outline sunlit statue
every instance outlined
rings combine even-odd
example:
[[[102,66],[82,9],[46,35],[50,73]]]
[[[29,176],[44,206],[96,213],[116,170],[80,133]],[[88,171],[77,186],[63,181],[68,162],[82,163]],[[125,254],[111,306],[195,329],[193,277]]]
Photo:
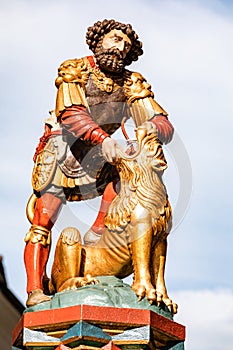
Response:
[[[111,204],[105,217],[105,228],[101,237],[95,245],[89,246],[82,246],[80,232],[75,228],[70,227],[63,230],[57,244],[50,283],[50,290],[59,292],[76,288],[91,283],[99,283],[95,276],[112,275],[123,279],[133,273],[133,281],[132,288],[139,300],[146,297],[150,303],[155,302],[159,305],[162,301],[167,306],[173,314],[177,312],[177,306],[168,296],[164,278],[167,244],[167,236],[171,228],[171,209],[165,187],[162,181],[162,175],[167,165],[157,133],[156,127],[150,122],[146,122],[137,128],[136,133],[138,148],[136,152],[129,156],[117,148],[117,159],[115,163],[120,176],[120,191]]]
[[[143,55],[142,44],[131,26],[111,20],[96,23],[87,30],[86,38],[93,55],[78,59],[67,60],[59,66],[56,82],[58,88],[55,113],[51,112],[51,117],[45,121],[45,131],[37,148],[34,158],[35,163],[32,179],[34,194],[29,202],[27,209],[28,217],[32,225],[25,239],[26,244],[24,257],[27,275],[27,307],[50,300],[44,291],[43,281],[51,243],[51,230],[58,216],[63,203],[67,201],[81,201],[103,195],[100,210],[94,223],[84,237],[85,246],[81,248],[81,241],[77,230],[69,228],[63,232],[57,246],[50,287],[57,291],[75,288],[86,283],[95,283],[97,275],[113,275],[119,277],[125,277],[134,271],[133,289],[139,298],[146,296],[149,301],[163,302],[176,312],[176,306],[168,297],[163,277],[166,253],[166,238],[171,226],[171,210],[161,176],[166,164],[162,151],[161,144],[171,142],[173,134],[173,128],[167,117],[167,113],[155,100],[151,87],[140,73],[130,71],[124,68]],[[130,117],[134,120],[138,145],[138,150],[121,151],[117,143],[111,136],[126,119]],[[82,248],[87,252],[84,266],[81,256]],[[71,259],[67,259],[67,255],[73,254]],[[61,265],[63,272],[58,274]],[[111,264],[106,262],[111,259]]]

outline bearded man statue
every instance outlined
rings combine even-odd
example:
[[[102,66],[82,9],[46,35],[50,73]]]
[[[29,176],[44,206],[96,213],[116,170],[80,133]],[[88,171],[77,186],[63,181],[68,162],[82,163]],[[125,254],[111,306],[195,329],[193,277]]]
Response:
[[[149,120],[155,124],[161,143],[167,143],[171,141],[173,134],[173,128],[167,117],[166,111],[156,102],[150,85],[141,74],[126,69],[132,62],[137,60],[142,53],[142,45],[131,25],[105,19],[88,28],[86,39],[88,45],[93,54],[79,59],[69,59],[62,63],[58,70],[58,76],[55,83],[58,90],[55,110],[45,122],[45,131],[36,150],[34,158],[35,163],[33,171],[32,181],[35,201],[33,211],[29,217],[32,225],[25,239],[26,244],[24,257],[27,275],[27,307],[50,300],[45,291],[43,281],[46,275],[45,270],[49,254],[51,242],[51,230],[59,214],[62,205],[68,201],[77,201],[89,199],[102,195],[102,200],[100,210],[94,223],[84,237],[85,244],[94,244],[101,235],[104,227],[104,217],[110,204],[117,194],[118,173],[111,163],[115,160],[117,143],[111,136],[121,125],[122,120],[132,117],[136,127]]]

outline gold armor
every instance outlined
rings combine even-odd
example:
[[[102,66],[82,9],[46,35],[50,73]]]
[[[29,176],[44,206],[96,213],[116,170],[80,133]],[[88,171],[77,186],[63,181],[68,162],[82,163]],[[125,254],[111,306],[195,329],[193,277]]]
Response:
[[[137,127],[142,124],[142,123],[151,119],[155,115],[161,115],[168,116],[167,112],[153,99],[154,95],[151,90],[151,86],[140,73],[133,72],[128,78],[125,82],[124,86],[128,104],[129,105],[130,113]]]
[[[137,126],[150,119],[155,115],[160,114],[167,116],[167,112],[154,100],[154,95],[151,90],[151,86],[140,73],[125,70],[121,76],[113,79],[102,71],[100,71],[98,67],[92,67],[87,57],[79,59],[68,60],[61,64],[58,70],[58,76],[55,83],[58,89],[56,105],[56,114],[58,117],[64,109],[72,105],[81,105],[89,109],[88,103],[86,97],[85,98],[86,87],[90,74],[92,75],[94,83],[101,91],[106,91],[108,94],[114,92],[122,86],[123,87],[127,102],[130,107],[130,113],[134,120]]]
[[[32,225],[29,231],[26,235],[25,240],[26,244],[28,242],[34,243],[32,244],[39,243],[46,247],[47,246],[51,244],[51,231],[41,226],[36,225]]]
[[[85,95],[85,85],[87,82],[89,73],[91,69],[90,63],[86,57],[82,59],[75,59],[66,61],[61,64],[58,70],[58,76],[55,82],[55,84],[58,89],[56,104],[56,115],[59,116],[62,111],[67,107],[74,105],[81,105],[88,108],[88,106]]]

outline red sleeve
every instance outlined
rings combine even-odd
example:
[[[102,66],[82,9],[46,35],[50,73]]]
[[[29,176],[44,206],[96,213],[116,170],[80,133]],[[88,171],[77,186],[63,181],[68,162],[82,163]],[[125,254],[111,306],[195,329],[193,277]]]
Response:
[[[169,143],[172,139],[174,131],[174,129],[172,125],[166,116],[162,115],[156,115],[158,116],[154,116],[150,121],[154,123],[157,129],[158,133],[158,137],[161,142],[165,144]]]
[[[81,137],[85,140],[89,140],[94,144],[102,143],[105,138],[110,136],[99,127],[92,119],[85,107],[75,105],[71,105],[73,106],[67,108],[61,115],[60,120],[61,125],[68,131],[78,138]]]

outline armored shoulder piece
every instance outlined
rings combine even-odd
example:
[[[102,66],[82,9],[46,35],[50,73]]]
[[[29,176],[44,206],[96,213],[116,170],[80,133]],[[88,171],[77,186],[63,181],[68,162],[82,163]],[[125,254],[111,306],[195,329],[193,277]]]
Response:
[[[88,106],[85,95],[85,86],[88,80],[91,69],[90,63],[86,57],[81,59],[77,59],[67,60],[61,64],[58,70],[58,76],[55,82],[55,84],[58,89],[57,97],[56,102],[56,116],[58,117],[63,110],[67,107],[69,107],[74,104],[77,105],[81,105],[88,108]]]
[[[129,106],[130,111],[133,118],[135,122],[136,126],[140,125],[144,122],[151,119],[154,115],[162,115],[167,116],[168,114],[154,99],[154,95],[151,90],[151,86],[146,80],[140,73],[127,71],[126,73],[126,77],[124,85],[125,92]]]

